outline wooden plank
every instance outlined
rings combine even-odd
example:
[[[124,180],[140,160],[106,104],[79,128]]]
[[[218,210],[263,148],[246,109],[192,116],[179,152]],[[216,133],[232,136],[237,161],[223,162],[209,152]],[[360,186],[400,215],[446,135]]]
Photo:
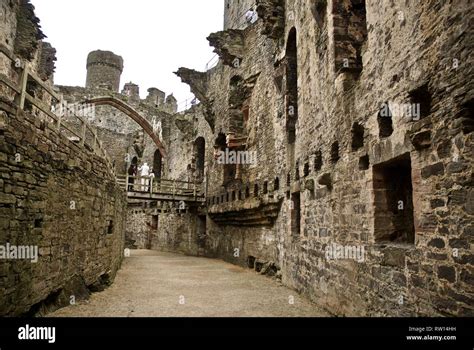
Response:
[[[15,59],[13,52],[8,49],[4,44],[0,44],[0,52],[2,53],[8,58],[12,61],[13,61],[14,63]]]
[[[46,114],[51,118],[57,123],[57,116],[48,109],[44,104],[27,93],[25,93],[25,99],[31,103],[33,105],[39,109],[44,113]]]
[[[24,105],[26,96],[26,90],[28,78],[28,71],[29,69],[27,64],[25,64],[25,68],[24,69],[21,77],[20,90],[19,109],[22,110],[24,109]]]
[[[61,101],[60,97],[48,86],[38,77],[33,73],[34,72],[29,71],[29,76],[39,85],[47,92],[57,101]]]
[[[79,138],[80,138],[80,135],[76,134],[77,133],[67,127],[67,125],[63,123],[64,124],[61,124],[62,129],[65,129],[66,130],[75,136]]]
[[[16,83],[11,80],[4,74],[0,73],[0,81],[2,82],[15,92],[18,94],[20,93],[20,89],[17,85]]]
[[[85,142],[86,132],[87,128],[86,130],[86,125],[85,121],[81,120],[82,122],[81,139],[80,143],[82,147],[83,145],[84,147]]]

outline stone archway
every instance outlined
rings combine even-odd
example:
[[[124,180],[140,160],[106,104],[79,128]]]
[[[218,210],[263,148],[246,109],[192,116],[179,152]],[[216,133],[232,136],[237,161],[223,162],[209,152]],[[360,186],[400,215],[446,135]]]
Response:
[[[158,135],[154,131],[152,125],[138,112],[132,107],[123,101],[111,96],[106,96],[102,97],[96,97],[86,100],[83,104],[93,104],[97,106],[106,105],[111,106],[117,109],[128,116],[140,125],[142,128],[152,139],[160,152],[162,157],[166,157],[166,151]]]

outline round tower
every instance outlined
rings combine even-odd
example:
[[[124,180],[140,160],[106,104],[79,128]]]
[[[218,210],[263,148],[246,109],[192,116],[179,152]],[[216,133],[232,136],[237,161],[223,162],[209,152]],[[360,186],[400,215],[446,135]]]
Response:
[[[121,74],[123,70],[123,58],[109,51],[104,51],[98,50],[89,53],[87,60],[87,71],[86,88],[105,88],[117,92],[119,91]]]

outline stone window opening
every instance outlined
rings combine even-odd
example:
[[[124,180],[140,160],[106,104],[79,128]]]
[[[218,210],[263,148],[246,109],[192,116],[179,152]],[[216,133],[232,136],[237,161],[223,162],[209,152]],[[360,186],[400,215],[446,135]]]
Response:
[[[293,27],[290,31],[288,36],[286,50],[286,95],[285,93],[287,121],[286,121],[288,140],[288,144],[294,144],[296,140],[296,122],[298,118],[298,69],[297,36],[297,30]]]
[[[394,130],[393,129],[392,113],[390,109],[389,104],[388,102],[385,102],[382,106],[378,114],[377,119],[379,130],[379,137],[382,138],[386,138],[391,136]]]
[[[34,220],[34,228],[42,228],[43,226],[43,218],[38,218]]]
[[[263,185],[263,194],[267,194],[268,192],[268,181],[265,181]]]
[[[195,167],[196,171],[195,177],[197,181],[202,181],[204,177],[205,161],[205,139],[202,137],[198,137],[195,141],[193,147],[195,163]]]
[[[274,181],[274,191],[278,191],[280,188],[280,181],[278,177],[276,177]]]
[[[413,194],[410,154],[408,153],[399,157],[384,163],[373,166],[373,174],[374,200],[374,234],[376,242],[390,242],[414,244],[415,240]]]
[[[247,259],[247,265],[250,269],[254,269],[255,267],[256,258],[252,256],[248,256]]]
[[[226,186],[233,182],[234,181],[236,177],[236,173],[237,169],[236,164],[225,164],[224,167],[224,186]]]
[[[290,171],[287,175],[287,187],[290,187],[291,185],[291,175]]]
[[[309,176],[310,172],[310,167],[308,162],[307,161],[304,165],[304,169],[303,173],[304,177],[305,177]]]
[[[366,5],[365,0],[335,0],[333,7],[333,14],[335,26],[335,32],[339,34],[334,37],[336,58],[336,71],[341,72],[352,72],[358,75],[362,69],[362,52],[367,40],[367,32]]]
[[[431,111],[432,97],[429,91],[428,84],[426,83],[416,89],[409,92],[409,96],[411,104],[412,114],[412,120],[422,119],[428,117]],[[414,110],[419,112],[418,116],[414,115]]]
[[[359,170],[368,170],[370,166],[369,156],[367,155],[365,155],[359,158]]]
[[[239,201],[242,200],[242,190],[239,190],[238,193],[238,199]]]
[[[254,196],[257,197],[258,197],[259,193],[259,188],[258,184],[255,184],[254,187]]]
[[[295,171],[295,179],[296,181],[300,180],[299,164],[299,161],[296,162]]]
[[[232,191],[232,201],[235,201],[236,199],[236,191]]]
[[[214,148],[218,150],[225,151],[225,150],[227,146],[227,142],[226,135],[222,132],[220,132],[217,137],[215,141],[215,145]]]
[[[293,237],[299,237],[301,233],[301,197],[299,192],[294,192],[296,193],[291,194],[292,207],[291,212],[291,233]]]
[[[331,162],[332,164],[336,164],[339,160],[340,159],[339,148],[339,142],[335,141],[331,146],[331,153],[330,151]]]
[[[314,163],[314,170],[316,171],[320,171],[322,168],[323,162],[322,157],[322,153],[319,149],[315,154]]]
[[[459,112],[457,118],[460,118],[462,130],[465,135],[471,133],[474,129],[474,121],[473,123],[474,115],[474,98],[473,100],[472,98],[461,104]]]
[[[153,230],[157,230],[158,228],[158,220],[159,216],[157,215],[152,215],[152,219],[151,228]]]
[[[352,151],[356,151],[363,147],[364,145],[364,135],[365,131],[363,126],[358,123],[354,123],[352,127],[351,134],[352,132],[352,141],[351,143]]]
[[[250,188],[247,186],[245,190],[245,198],[249,198],[250,196]]]
[[[327,0],[315,0],[313,5],[312,8],[312,12],[313,16],[317,23],[320,29],[322,30],[325,24],[327,15]]]
[[[107,234],[110,235],[114,233],[114,225],[113,220],[109,220],[107,228]]]

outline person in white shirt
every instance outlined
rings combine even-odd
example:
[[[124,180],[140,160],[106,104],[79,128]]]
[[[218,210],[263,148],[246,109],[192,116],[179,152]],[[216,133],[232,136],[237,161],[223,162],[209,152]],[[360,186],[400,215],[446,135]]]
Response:
[[[147,188],[148,180],[144,178],[147,177],[148,177],[150,172],[150,168],[146,162],[138,169],[140,172],[140,176],[142,177],[141,182],[141,190],[146,192],[147,190],[148,192],[148,186]]]
[[[245,19],[248,24],[252,24],[256,22],[258,18],[258,15],[256,11],[252,8],[251,8],[246,12],[245,16]]]

